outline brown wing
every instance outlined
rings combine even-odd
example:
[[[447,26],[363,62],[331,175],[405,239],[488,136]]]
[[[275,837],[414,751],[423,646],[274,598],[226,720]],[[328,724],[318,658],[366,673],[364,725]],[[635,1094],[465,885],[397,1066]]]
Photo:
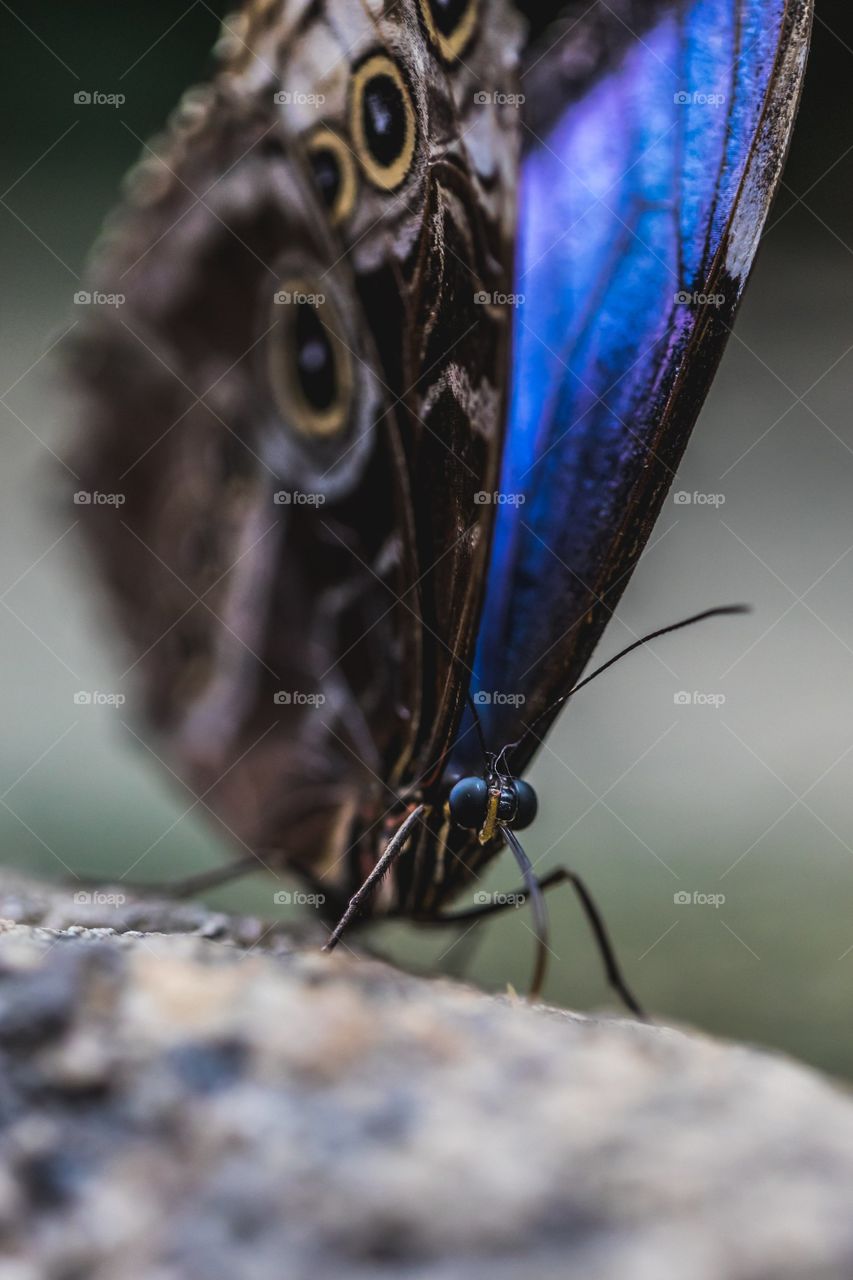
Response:
[[[462,689],[467,682],[494,509],[477,498],[496,484],[504,418],[509,356],[510,309],[492,302],[509,294],[515,223],[515,193],[520,137],[519,111],[505,100],[516,85],[521,26],[509,4],[447,6],[424,0],[382,6],[330,0],[311,23],[296,24],[285,36],[261,17],[236,53],[232,74],[250,79],[282,58],[281,84],[288,86],[287,116],[341,240],[377,350],[380,377],[400,420],[397,489],[401,524],[408,532],[402,606],[413,620],[410,735],[391,772],[398,786],[431,774],[456,729]]]
[[[506,320],[486,313],[474,295],[507,279],[511,218],[502,209],[508,170],[489,169],[483,144],[472,166],[452,88],[453,71],[430,44],[423,10],[410,2],[395,26],[369,18],[358,41],[334,17],[356,6],[329,4],[303,22],[294,6],[252,5],[214,85],[187,96],[170,130],[129,178],[127,203],[110,222],[94,259],[92,289],[124,296],[120,308],[101,307],[68,357],[83,404],[76,468],[82,478],[84,528],[114,597],[129,644],[128,671],[169,762],[243,847],[274,849],[312,879],[347,880],[346,848],[393,801],[389,787],[409,784],[450,738],[458,715],[459,670],[469,660],[488,539],[489,511],[474,500],[496,474],[506,361]],[[370,143],[350,138],[359,69],[379,55],[393,60],[415,111],[410,169],[396,192],[386,191],[371,168]],[[320,140],[342,157],[343,193],[329,189]],[[318,67],[317,33],[335,71],[324,79]],[[381,93],[371,128],[381,123]]]

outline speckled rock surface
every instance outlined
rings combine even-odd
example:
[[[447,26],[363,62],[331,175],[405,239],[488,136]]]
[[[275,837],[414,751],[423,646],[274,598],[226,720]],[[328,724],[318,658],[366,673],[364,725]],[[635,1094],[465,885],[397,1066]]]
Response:
[[[74,903],[73,895],[8,880],[0,891],[0,1280],[333,1280],[404,1276],[419,1280],[686,1280],[834,1280],[853,1276],[853,1104],[841,1090],[790,1061],[679,1031],[531,1008],[445,983],[419,980],[352,955],[325,957],[280,931],[187,906],[129,902],[120,907]]]

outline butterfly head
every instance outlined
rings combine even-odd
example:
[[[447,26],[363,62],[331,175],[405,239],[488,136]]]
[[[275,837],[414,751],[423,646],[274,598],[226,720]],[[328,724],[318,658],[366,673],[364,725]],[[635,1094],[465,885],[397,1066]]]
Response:
[[[499,773],[491,766],[483,777],[474,775],[461,778],[452,788],[448,798],[449,817],[457,826],[477,831],[480,844],[487,844],[502,826],[517,830],[525,829],[534,821],[538,807],[537,795],[531,785],[523,780]]]

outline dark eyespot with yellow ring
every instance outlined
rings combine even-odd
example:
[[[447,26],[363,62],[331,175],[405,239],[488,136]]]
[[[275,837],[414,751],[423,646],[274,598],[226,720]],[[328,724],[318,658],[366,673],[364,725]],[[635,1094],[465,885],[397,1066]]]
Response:
[[[336,226],[343,222],[351,213],[355,203],[357,188],[356,168],[351,150],[339,136],[326,127],[319,127],[309,138],[307,144],[308,159],[323,202],[329,213],[330,222]]]
[[[419,0],[421,15],[429,37],[445,61],[449,63],[458,59],[468,46],[476,30],[479,13],[479,0]]]
[[[415,155],[417,135],[416,115],[409,86],[399,66],[386,53],[375,53],[367,57],[354,71],[350,87],[349,119],[354,148],[366,176],[373,185],[384,191],[392,191],[399,187],[409,175]]]
[[[335,306],[316,283],[302,279],[283,281],[275,296],[274,315],[275,322],[268,351],[269,378],[280,410],[286,422],[303,437],[327,439],[341,433],[348,424],[353,390],[351,355],[340,337],[342,327]]]

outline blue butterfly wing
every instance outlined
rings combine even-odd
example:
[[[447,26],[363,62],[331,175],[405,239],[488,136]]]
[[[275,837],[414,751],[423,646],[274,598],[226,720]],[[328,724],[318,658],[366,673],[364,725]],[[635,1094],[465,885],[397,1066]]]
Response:
[[[613,8],[585,40],[580,21],[538,56],[531,53],[525,155],[521,174],[512,391],[497,517],[471,687],[490,748],[498,749],[577,681],[651,531],[724,346],[783,163],[798,100],[810,28],[811,0],[688,0],[647,6],[643,29],[629,27]],[[475,738],[468,733],[457,752],[456,767],[476,766]],[[607,49],[589,75],[590,47]],[[552,109],[555,76],[564,102],[562,110]],[[572,48],[581,66],[573,72]]]

